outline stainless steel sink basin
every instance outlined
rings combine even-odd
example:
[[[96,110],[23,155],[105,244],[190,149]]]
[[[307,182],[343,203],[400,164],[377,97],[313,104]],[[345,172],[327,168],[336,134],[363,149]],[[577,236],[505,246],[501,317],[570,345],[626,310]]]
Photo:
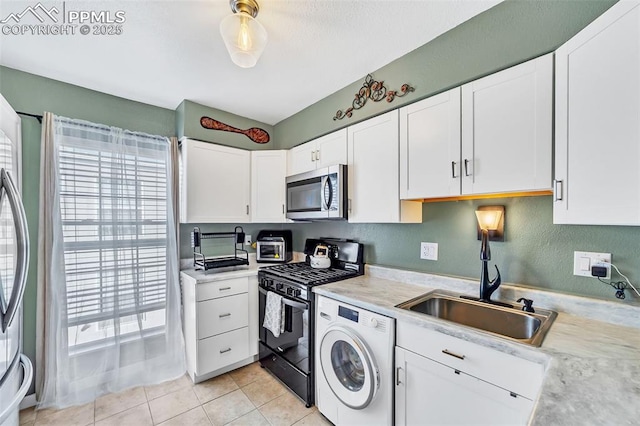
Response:
[[[462,325],[471,327],[506,338],[535,346],[540,346],[553,321],[557,317],[557,312],[535,308],[535,314],[522,311],[518,308],[509,308],[461,298],[458,294],[437,290],[423,295],[398,305],[399,308],[421,313],[456,323]]]

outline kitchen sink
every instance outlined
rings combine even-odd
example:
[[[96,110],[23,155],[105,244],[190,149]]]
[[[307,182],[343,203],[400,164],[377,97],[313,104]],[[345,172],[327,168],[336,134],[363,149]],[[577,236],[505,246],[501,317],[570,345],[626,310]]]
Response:
[[[498,336],[534,346],[540,346],[546,334],[557,315],[554,311],[535,308],[535,313],[525,312],[516,308],[510,308],[462,298],[460,295],[440,290],[435,290],[396,306],[400,308],[428,315],[445,320],[484,331]]]

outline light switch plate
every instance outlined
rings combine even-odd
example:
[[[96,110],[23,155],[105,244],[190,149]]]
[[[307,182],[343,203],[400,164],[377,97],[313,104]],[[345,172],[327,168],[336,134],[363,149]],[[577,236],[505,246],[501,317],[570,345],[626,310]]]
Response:
[[[607,274],[605,279],[609,279],[611,274],[611,266],[610,268],[611,260],[611,253],[582,252],[580,251],[574,251],[574,268],[573,275],[578,276],[593,277],[591,273],[591,266],[607,266]]]
[[[252,238],[253,237],[249,234],[245,234],[245,238],[244,245],[251,245],[253,243]]]
[[[434,260],[434,261],[438,259],[438,243],[422,242],[421,243],[420,258],[427,260]]]

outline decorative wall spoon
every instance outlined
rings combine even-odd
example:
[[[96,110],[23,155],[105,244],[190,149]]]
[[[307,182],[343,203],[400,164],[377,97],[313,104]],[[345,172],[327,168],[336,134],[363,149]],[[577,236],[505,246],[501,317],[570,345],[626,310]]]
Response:
[[[263,144],[269,142],[270,138],[269,133],[263,129],[255,127],[250,128],[245,130],[239,129],[209,117],[204,116],[199,120],[202,127],[207,129],[224,131],[243,134],[256,143]]]

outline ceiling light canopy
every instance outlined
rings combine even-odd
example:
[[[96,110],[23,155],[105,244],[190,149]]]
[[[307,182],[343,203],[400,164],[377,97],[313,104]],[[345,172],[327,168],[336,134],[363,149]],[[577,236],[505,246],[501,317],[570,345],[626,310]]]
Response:
[[[233,62],[240,67],[245,68],[250,68],[255,66],[266,46],[268,40],[268,36],[264,27],[255,19],[258,14],[259,8],[257,1],[253,0],[230,0],[230,5],[233,13],[222,20],[220,24],[220,30],[223,40]]]

